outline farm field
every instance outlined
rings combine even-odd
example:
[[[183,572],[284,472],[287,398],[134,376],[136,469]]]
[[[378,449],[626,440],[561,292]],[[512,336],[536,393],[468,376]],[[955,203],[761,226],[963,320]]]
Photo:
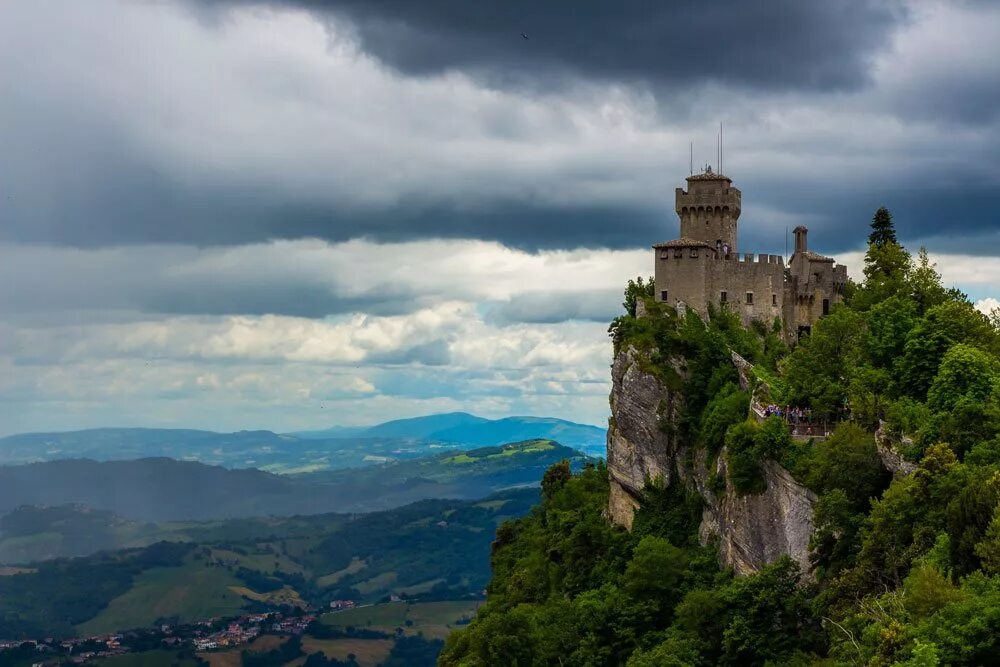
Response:
[[[180,657],[176,651],[162,650],[155,650],[138,653],[115,656],[98,660],[95,664],[105,667],[197,667],[198,663],[195,659]]]
[[[353,638],[331,639],[319,639],[307,636],[302,639],[303,650],[308,654],[321,652],[328,658],[346,661],[349,655],[353,654],[360,667],[374,667],[381,663],[389,654],[395,641],[391,639],[359,639]]]
[[[407,634],[423,633],[427,638],[442,639],[458,626],[458,620],[471,618],[482,603],[480,600],[462,600],[412,603],[403,602],[379,604],[342,611],[327,613],[320,618],[323,623],[331,626],[344,628],[351,627],[376,630],[392,634],[398,626]],[[412,623],[407,627],[407,621]]]
[[[317,579],[317,586],[326,587],[334,585],[345,576],[355,574],[366,567],[365,561],[354,556],[349,565],[342,569],[323,576]]]
[[[287,637],[275,635],[262,635],[249,644],[241,647],[225,651],[199,652],[197,656],[209,663],[210,667],[242,667],[242,651],[247,650],[253,652],[266,652],[276,648],[287,641]]]
[[[111,601],[107,608],[77,628],[82,635],[87,636],[153,624],[159,618],[177,616],[182,623],[218,616],[238,615],[244,600],[231,589],[243,585],[224,569],[207,567],[198,562],[189,562],[180,567],[153,568],[139,575],[129,590]]]

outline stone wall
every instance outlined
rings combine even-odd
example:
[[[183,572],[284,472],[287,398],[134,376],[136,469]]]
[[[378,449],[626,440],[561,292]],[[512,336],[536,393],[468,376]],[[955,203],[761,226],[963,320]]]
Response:
[[[702,248],[670,248],[657,251],[654,278],[657,299],[661,301],[665,290],[668,303],[674,304],[679,300],[697,311],[703,318],[707,318],[709,302],[719,304],[725,291],[727,307],[739,314],[744,324],[756,319],[769,323],[782,316],[786,294],[783,262],[781,256],[749,253],[742,255],[716,258],[714,250]],[[692,249],[698,254],[695,258],[691,256]]]

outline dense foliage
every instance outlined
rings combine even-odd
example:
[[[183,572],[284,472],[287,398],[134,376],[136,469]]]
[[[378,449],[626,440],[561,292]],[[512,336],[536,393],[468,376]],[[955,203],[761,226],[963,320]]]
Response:
[[[33,573],[10,576],[0,576],[0,638],[27,638],[51,636],[71,636],[75,634],[74,626],[93,617],[113,599],[130,588],[134,576],[150,568],[178,566],[193,547],[188,544],[160,542],[145,548],[85,559],[60,559],[39,564]]]
[[[594,466],[573,477],[565,468],[551,471],[542,502],[529,516],[500,526],[495,540],[488,602],[471,626],[449,637],[441,665],[694,665],[735,664],[1000,665],[1000,376],[1000,315],[983,316],[959,291],[945,288],[923,248],[915,258],[899,244],[889,211],[880,208],[873,221],[862,284],[849,284],[845,299],[789,351],[780,341],[780,324],[756,322],[744,329],[732,313],[711,311],[708,323],[650,299],[648,282],[632,281],[625,295],[626,313],[609,327],[616,353],[631,346],[644,369],[685,398],[679,419],[662,424],[722,476],[709,484],[713,493],[755,494],[766,488],[765,466],[781,465],[816,494],[809,574],[785,558],[750,576],[737,577],[719,568],[712,548],[698,545],[699,502],[678,483],[666,488],[651,479],[630,533],[611,525],[604,516],[609,494],[606,469]],[[829,437],[816,441],[792,437],[782,419],[747,419],[749,396],[738,387],[730,351],[752,362],[757,399],[810,409],[814,419],[837,424]],[[879,427],[883,447],[895,447],[913,471],[890,474],[874,437]],[[643,298],[646,316],[636,317],[638,300]]]
[[[530,516],[503,525],[498,532],[493,555],[494,577],[490,585],[488,600],[468,629],[450,635],[440,665],[598,665],[745,664],[786,658],[821,646],[820,626],[810,613],[808,590],[798,588],[801,574],[790,560],[781,560],[757,575],[738,579],[719,569],[714,548],[698,546],[696,532],[701,509],[677,487],[647,489],[649,495],[631,533],[610,525],[604,517],[608,491],[607,470],[602,466],[589,468],[546,496]]]

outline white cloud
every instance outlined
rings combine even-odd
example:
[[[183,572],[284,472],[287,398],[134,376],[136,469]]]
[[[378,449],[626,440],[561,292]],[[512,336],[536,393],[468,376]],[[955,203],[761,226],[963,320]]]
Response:
[[[1000,307],[1000,300],[992,297],[978,300],[974,303],[975,308],[986,315],[990,315]]]
[[[137,246],[86,250],[70,248],[0,244],[0,294],[0,309],[8,313],[75,310],[118,310],[199,312],[200,307],[218,313],[234,307],[236,312],[296,312],[310,305],[294,300],[294,295],[310,294],[320,315],[377,306],[384,301],[403,300],[394,307],[409,311],[447,298],[503,304],[520,297],[535,296],[531,313],[535,318],[545,318],[547,306],[558,312],[567,308],[557,301],[592,294],[615,305],[626,278],[648,270],[651,251],[574,250],[527,253],[490,242],[434,240],[383,245],[361,240],[332,244],[314,239],[218,248],[182,246]],[[591,303],[582,314],[601,314],[601,308]],[[275,294],[292,294],[285,303],[271,297]]]

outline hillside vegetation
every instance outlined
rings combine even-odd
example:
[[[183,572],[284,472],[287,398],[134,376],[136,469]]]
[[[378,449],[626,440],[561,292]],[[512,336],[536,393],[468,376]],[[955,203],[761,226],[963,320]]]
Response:
[[[537,484],[547,466],[566,458],[579,467],[586,459],[581,453],[545,439],[461,452],[451,450],[425,457],[357,468],[298,475],[276,475],[257,470],[237,470],[164,458],[117,461],[66,460],[15,466],[0,466],[0,516],[26,505],[47,507],[78,503],[135,521],[165,521],[383,510],[428,498],[480,498],[510,486]],[[58,522],[53,513],[30,512],[34,526],[50,526],[51,531],[36,530],[36,537],[9,543],[9,537],[25,538],[24,531],[9,533],[6,525],[18,520],[0,518],[0,563],[34,559],[50,555],[77,555],[101,548],[131,545],[133,540],[148,539],[150,532],[118,524],[101,526],[102,514],[80,517],[95,530],[88,535],[68,522]]]
[[[184,622],[261,610],[302,606],[323,607],[336,598],[371,604],[393,595],[430,601],[478,598],[489,577],[489,549],[497,524],[525,513],[538,500],[538,489],[514,489],[493,495],[481,501],[426,500],[393,510],[353,516],[335,515],[248,519],[163,526],[164,533],[177,541],[71,559],[57,559],[8,570],[0,578],[0,639],[58,637],[107,632],[139,626]]]
[[[980,665],[1000,663],[1000,438],[1000,335],[995,317],[981,315],[960,292],[945,288],[923,249],[915,260],[897,243],[888,212],[880,209],[872,226],[863,284],[851,285],[845,300],[791,351],[780,341],[778,323],[759,323],[745,329],[731,312],[714,310],[708,323],[653,301],[648,283],[632,282],[626,294],[626,314],[610,326],[616,349],[631,345],[647,352],[648,371],[685,398],[679,418],[662,424],[698,457],[725,457],[724,478],[710,481],[715,493],[756,494],[767,484],[762,464],[775,460],[816,493],[809,572],[784,557],[750,576],[738,577],[719,567],[715,547],[697,541],[702,499],[680,485],[650,479],[630,533],[605,519],[609,481],[602,465],[573,476],[565,465],[550,468],[543,481],[543,501],[529,516],[501,525],[494,545],[489,599],[469,628],[449,636],[441,665],[761,665],[765,664]],[[775,416],[761,422],[747,418],[750,397],[740,389],[730,350],[756,364],[757,394],[765,402],[811,408],[814,418],[840,424],[824,441],[792,440],[785,424]],[[881,423],[881,444],[909,463],[890,476],[873,435]],[[635,317],[637,299],[644,299],[648,317]]]

